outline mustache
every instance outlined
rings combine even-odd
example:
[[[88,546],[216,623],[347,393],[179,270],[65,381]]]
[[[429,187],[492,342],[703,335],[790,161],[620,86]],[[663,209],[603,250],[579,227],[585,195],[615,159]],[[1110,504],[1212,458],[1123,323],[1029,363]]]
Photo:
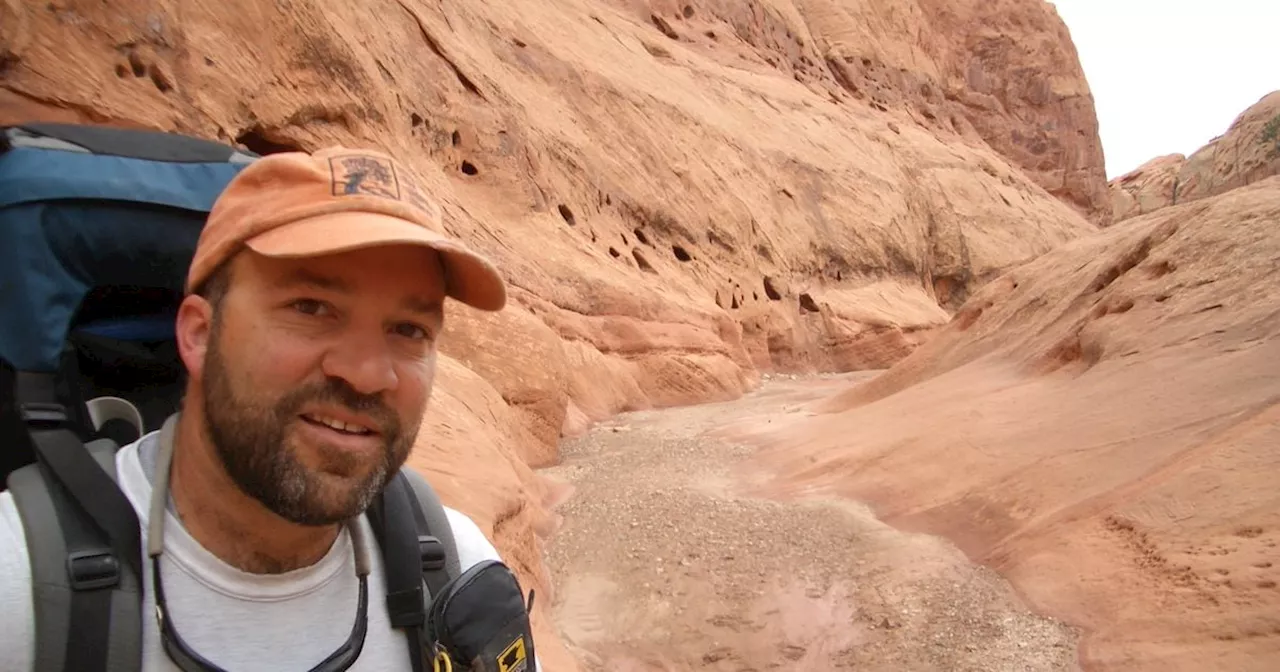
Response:
[[[395,437],[400,433],[400,425],[397,414],[387,405],[380,395],[361,393],[344,380],[337,378],[328,378],[322,383],[312,384],[297,388],[285,395],[277,406],[282,416],[287,417],[297,415],[307,403],[320,403],[341,406],[353,412],[368,416],[378,425],[378,429],[384,436]]]

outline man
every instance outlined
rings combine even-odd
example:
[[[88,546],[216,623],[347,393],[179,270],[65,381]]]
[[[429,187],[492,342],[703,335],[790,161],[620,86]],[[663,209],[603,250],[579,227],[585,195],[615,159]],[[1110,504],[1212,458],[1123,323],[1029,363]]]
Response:
[[[440,212],[402,167],[383,153],[335,148],[319,152],[270,155],[245,168],[218,199],[200,239],[176,322],[177,347],[189,375],[182,410],[166,426],[117,452],[118,482],[141,519],[143,545],[162,546],[159,562],[167,625],[181,637],[182,656],[165,650],[156,613],[150,562],[146,564],[143,636],[144,670],[202,669],[198,658],[230,671],[312,669],[345,645],[359,618],[360,568],[368,572],[367,629],[352,670],[411,670],[404,632],[388,623],[381,562],[361,562],[362,553],[378,553],[364,511],[405,461],[417,437],[431,391],[446,297],[485,310],[500,310],[507,299],[502,280],[490,262],[440,233]],[[0,670],[32,670],[35,641],[30,564],[22,524],[9,491],[0,494]],[[447,508],[462,569],[500,556],[472,520]]]

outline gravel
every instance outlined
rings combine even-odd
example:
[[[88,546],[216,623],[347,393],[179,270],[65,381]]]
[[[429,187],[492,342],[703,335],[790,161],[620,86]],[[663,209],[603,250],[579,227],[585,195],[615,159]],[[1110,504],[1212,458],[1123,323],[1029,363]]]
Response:
[[[554,583],[557,627],[586,670],[650,669],[673,670],[960,670],[980,672],[1075,670],[1076,633],[1062,623],[1031,613],[999,575],[973,564],[945,540],[891,529],[857,503],[827,499],[779,502],[745,495],[743,463],[751,448],[705,437],[705,432],[738,419],[778,412],[777,392],[794,396],[820,381],[834,379],[778,376],[765,381],[759,391],[732,402],[626,414],[562,445],[563,463],[545,472],[575,485],[575,495],[558,510],[565,522],[546,552]]]

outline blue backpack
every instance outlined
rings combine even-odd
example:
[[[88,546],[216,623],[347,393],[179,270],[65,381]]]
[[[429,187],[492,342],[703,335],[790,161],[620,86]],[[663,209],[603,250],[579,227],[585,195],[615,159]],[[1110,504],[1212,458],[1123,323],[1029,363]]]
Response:
[[[12,494],[23,520],[32,565],[37,670],[140,670],[143,581],[139,519],[115,481],[115,450],[157,428],[178,409],[186,376],[174,338],[174,322],[192,255],[209,210],[225,185],[258,156],[221,144],[175,134],[79,125],[33,123],[0,128],[0,480]],[[430,485],[412,469],[402,469],[368,513],[386,567],[387,603],[393,627],[405,629],[415,670],[432,660],[449,625],[432,624],[426,613],[463,589],[457,552],[444,510]],[[529,621],[522,600],[517,615],[506,614],[508,625],[522,618],[526,634]],[[465,670],[472,652],[453,651]],[[532,640],[526,635],[525,655],[533,661]]]

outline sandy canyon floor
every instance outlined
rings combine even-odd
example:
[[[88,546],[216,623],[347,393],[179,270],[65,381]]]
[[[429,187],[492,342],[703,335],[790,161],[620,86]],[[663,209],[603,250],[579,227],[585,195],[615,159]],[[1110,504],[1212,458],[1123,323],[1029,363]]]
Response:
[[[624,414],[563,445],[563,462],[543,473],[572,485],[574,493],[558,510],[564,522],[547,549],[557,627],[585,670],[888,670],[1023,671],[1076,670],[1077,633],[1061,622],[1033,613],[999,575],[973,563],[945,539],[893,530],[858,503],[813,497],[781,502],[752,497],[752,470],[739,468],[753,449],[707,435],[737,423],[804,413],[801,406],[876,375],[861,373],[804,378],[776,377],[737,401]]]

